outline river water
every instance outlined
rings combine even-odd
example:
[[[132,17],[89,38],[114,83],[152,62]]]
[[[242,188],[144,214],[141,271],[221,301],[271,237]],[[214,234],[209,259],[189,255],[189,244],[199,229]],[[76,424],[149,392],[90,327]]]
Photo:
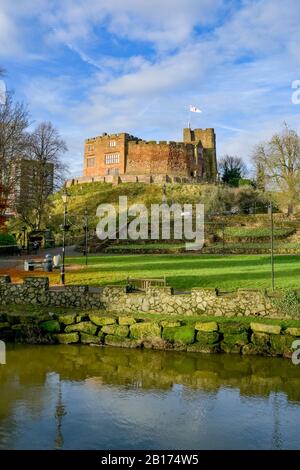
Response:
[[[300,449],[300,366],[295,366],[287,359],[229,355],[205,355],[194,353],[118,349],[83,346],[44,346],[8,345],[6,365],[0,365],[0,449],[211,449]]]

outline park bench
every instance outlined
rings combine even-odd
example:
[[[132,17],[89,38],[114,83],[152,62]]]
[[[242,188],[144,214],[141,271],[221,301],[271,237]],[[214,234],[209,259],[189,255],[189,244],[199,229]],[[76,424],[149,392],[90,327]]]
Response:
[[[135,290],[141,290],[143,291],[151,287],[166,287],[167,285],[166,278],[165,276],[161,278],[127,278],[127,285],[130,289]]]

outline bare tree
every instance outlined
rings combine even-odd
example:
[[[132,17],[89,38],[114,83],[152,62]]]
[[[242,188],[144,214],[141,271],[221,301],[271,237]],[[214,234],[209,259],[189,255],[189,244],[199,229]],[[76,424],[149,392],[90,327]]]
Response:
[[[293,213],[295,203],[299,201],[300,179],[300,138],[296,131],[289,128],[285,122],[283,132],[274,134],[270,140],[262,143],[257,146],[254,152],[253,157],[256,167],[263,171],[266,183],[271,183],[283,195],[284,199],[287,203],[289,215]]]
[[[18,173],[16,170],[16,165],[19,159],[21,159],[25,152],[28,142],[28,138],[26,132],[29,122],[29,116],[26,107],[21,103],[14,103],[13,101],[12,94],[8,93],[4,104],[0,106],[0,182],[1,192],[0,196],[4,207],[6,207],[16,188],[18,181]]]
[[[58,189],[64,181],[67,167],[62,161],[63,154],[68,150],[65,142],[60,136],[59,132],[54,127],[51,122],[43,122],[37,126],[29,137],[29,143],[26,162],[30,167],[28,171],[30,184],[27,190],[28,196],[26,201],[20,201],[18,211],[24,222],[32,226],[33,228],[40,229],[46,212],[49,197],[55,189]]]

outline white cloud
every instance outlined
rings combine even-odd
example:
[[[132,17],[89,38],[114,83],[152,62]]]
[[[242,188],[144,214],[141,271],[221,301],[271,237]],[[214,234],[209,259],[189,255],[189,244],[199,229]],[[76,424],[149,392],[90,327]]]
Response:
[[[18,42],[18,38],[17,29],[14,24],[4,10],[0,10],[0,55],[5,57],[11,54],[16,54],[20,49]]]
[[[187,105],[196,103],[204,111],[200,117],[193,117],[192,125],[200,127],[216,127],[220,154],[233,152],[248,158],[256,141],[269,135],[285,120],[298,127],[300,107],[291,106],[291,80],[300,79],[299,30],[300,8],[299,0],[285,0],[284,9],[280,0],[262,0],[235,2],[200,0],[97,0],[70,0],[49,2],[45,0],[20,0],[16,9],[9,0],[0,0],[2,16],[0,14],[0,38],[4,35],[9,45],[4,49],[17,52],[18,47],[26,49],[26,58],[32,58],[39,55],[38,41],[29,41],[29,30],[25,20],[33,18],[39,23],[40,44],[47,44],[48,54],[55,58],[66,46],[85,63],[91,66],[85,77],[68,74],[51,78],[38,74],[26,84],[25,95],[36,116],[46,118],[48,112],[54,116],[71,143],[72,155],[79,159],[83,138],[106,131],[128,131],[150,139],[181,139],[181,129],[188,119]],[[111,34],[110,39],[120,45],[128,40],[137,42],[140,47],[127,58],[128,51],[121,57],[112,56],[107,40],[107,29]],[[153,48],[153,52],[143,54],[143,43]],[[6,30],[6,36],[1,29],[1,20]],[[106,42],[101,34],[105,28]]]

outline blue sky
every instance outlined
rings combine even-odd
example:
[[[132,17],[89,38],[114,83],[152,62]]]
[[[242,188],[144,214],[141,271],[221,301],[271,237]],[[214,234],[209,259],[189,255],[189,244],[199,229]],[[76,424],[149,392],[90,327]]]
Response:
[[[7,70],[6,83],[8,88],[14,90],[16,98],[28,103],[33,121],[51,120],[68,143],[69,150],[66,157],[73,175],[82,174],[83,139],[103,133],[125,131],[149,140],[182,140],[182,127],[187,126],[189,105],[193,104],[202,109],[204,113],[192,115],[192,127],[214,127],[217,134],[218,158],[226,153],[238,155],[249,161],[254,145],[281,128],[284,121],[300,132],[300,106],[292,103],[292,81],[300,79],[300,0],[226,0],[17,0],[0,0],[0,65]]]

